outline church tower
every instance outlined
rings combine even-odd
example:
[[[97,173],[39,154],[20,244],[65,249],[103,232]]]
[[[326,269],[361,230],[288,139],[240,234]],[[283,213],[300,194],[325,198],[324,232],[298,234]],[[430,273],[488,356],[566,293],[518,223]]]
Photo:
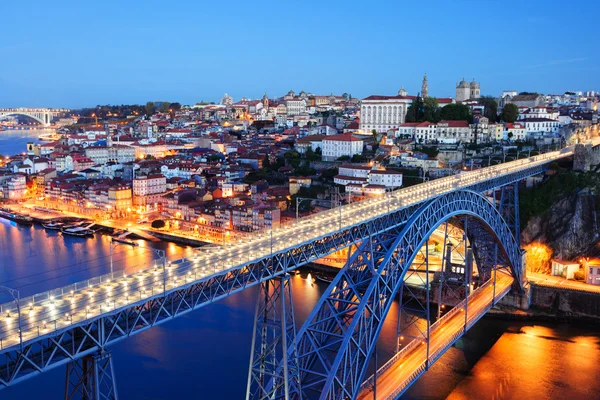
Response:
[[[421,91],[421,95],[423,99],[429,97],[428,94],[428,84],[427,75],[425,74],[423,78],[422,86]]]
[[[263,108],[268,111],[269,107],[269,102],[267,94],[265,93],[263,97],[262,104],[263,102]]]
[[[407,92],[404,88],[403,85],[400,90],[398,92],[398,96],[407,96]]]

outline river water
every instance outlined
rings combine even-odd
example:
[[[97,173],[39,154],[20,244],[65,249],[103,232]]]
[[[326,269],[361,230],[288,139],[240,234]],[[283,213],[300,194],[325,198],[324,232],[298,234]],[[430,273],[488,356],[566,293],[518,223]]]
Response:
[[[0,155],[8,155],[10,156],[26,152],[26,146],[28,142],[40,143],[39,136],[43,134],[50,134],[56,131],[49,129],[32,129],[14,130],[8,129],[6,130],[0,130]]]
[[[592,327],[556,324],[531,324],[484,318],[436,363],[403,397],[410,399],[599,399],[600,331]],[[250,288],[242,292],[134,336],[111,347],[120,397],[124,399],[244,399],[257,289]],[[0,283],[20,289],[23,296],[80,280],[109,271],[110,242],[106,236],[84,239],[63,236],[55,231],[48,231],[39,226],[25,228],[0,218]],[[59,368],[1,391],[1,399],[63,399],[65,367]],[[156,247],[166,250],[169,258],[177,258],[190,253],[192,249],[166,243],[152,243],[140,241],[141,247],[117,246],[114,250],[114,268],[132,271],[140,265],[153,262],[153,253],[143,247]],[[312,285],[301,275],[292,277],[296,318],[299,325],[304,321],[325,289],[323,284]],[[395,341],[395,316],[389,316],[378,343],[379,359],[383,361],[390,357]]]

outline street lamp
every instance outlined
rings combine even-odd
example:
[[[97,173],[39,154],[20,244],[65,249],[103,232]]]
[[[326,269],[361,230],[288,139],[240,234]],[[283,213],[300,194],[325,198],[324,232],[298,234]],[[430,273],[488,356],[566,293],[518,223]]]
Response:
[[[139,246],[140,245],[134,242],[128,243],[119,242],[112,238],[110,244],[110,268],[111,276],[113,273],[113,249],[120,245],[129,245],[135,247]]]
[[[15,302],[17,307],[18,321],[19,337],[21,354],[23,351],[22,328],[21,316],[20,305],[20,293],[17,289],[13,289],[5,286],[0,286],[0,292],[6,292],[12,297]]]

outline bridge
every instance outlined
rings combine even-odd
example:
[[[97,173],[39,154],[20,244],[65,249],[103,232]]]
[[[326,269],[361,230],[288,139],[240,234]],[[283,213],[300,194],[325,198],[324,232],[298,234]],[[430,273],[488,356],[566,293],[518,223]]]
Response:
[[[553,161],[574,155],[573,147],[447,177],[394,191],[380,198],[361,201],[299,219],[281,228],[264,232],[225,248],[217,246],[202,248],[192,257],[169,263],[163,255],[161,261],[129,276],[120,271],[0,305],[0,388],[11,386],[60,366],[67,366],[66,398],[117,399],[110,345],[249,287],[260,285],[248,378],[247,399],[300,398],[340,399],[353,398],[397,398],[482,316],[510,290],[522,291],[524,280],[524,255],[519,245],[518,181],[545,171]],[[296,268],[350,246],[353,251],[302,327],[296,330],[292,307],[289,274]],[[367,373],[383,323],[396,299],[399,313],[397,354],[368,378]],[[430,235],[442,232],[441,269],[430,268]],[[421,280],[421,285],[404,284]]]
[[[71,111],[67,109],[32,108],[4,108],[0,110],[0,117],[19,115],[30,117],[45,126],[50,126],[51,122],[54,118],[64,114],[65,113]]]

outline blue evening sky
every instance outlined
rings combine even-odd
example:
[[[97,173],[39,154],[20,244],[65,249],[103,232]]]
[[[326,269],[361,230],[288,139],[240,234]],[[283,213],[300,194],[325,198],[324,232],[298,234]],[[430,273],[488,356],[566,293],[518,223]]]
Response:
[[[138,0],[74,1],[4,0],[0,13],[0,107],[36,106],[73,108],[103,104],[144,103],[150,100],[165,100],[191,104],[201,100],[218,101],[226,91],[237,100],[241,97],[279,96],[291,89],[323,94],[348,92],[360,98],[373,94],[395,94],[402,84],[412,95],[419,91],[423,73],[428,72],[430,96],[454,96],[454,85],[464,76],[468,80],[475,78],[481,83],[482,94],[497,96],[506,89],[555,93],[571,90],[600,90],[599,36],[596,24],[600,9],[599,0],[576,1],[436,1],[344,1],[330,0],[310,1],[187,0],[171,1]]]

